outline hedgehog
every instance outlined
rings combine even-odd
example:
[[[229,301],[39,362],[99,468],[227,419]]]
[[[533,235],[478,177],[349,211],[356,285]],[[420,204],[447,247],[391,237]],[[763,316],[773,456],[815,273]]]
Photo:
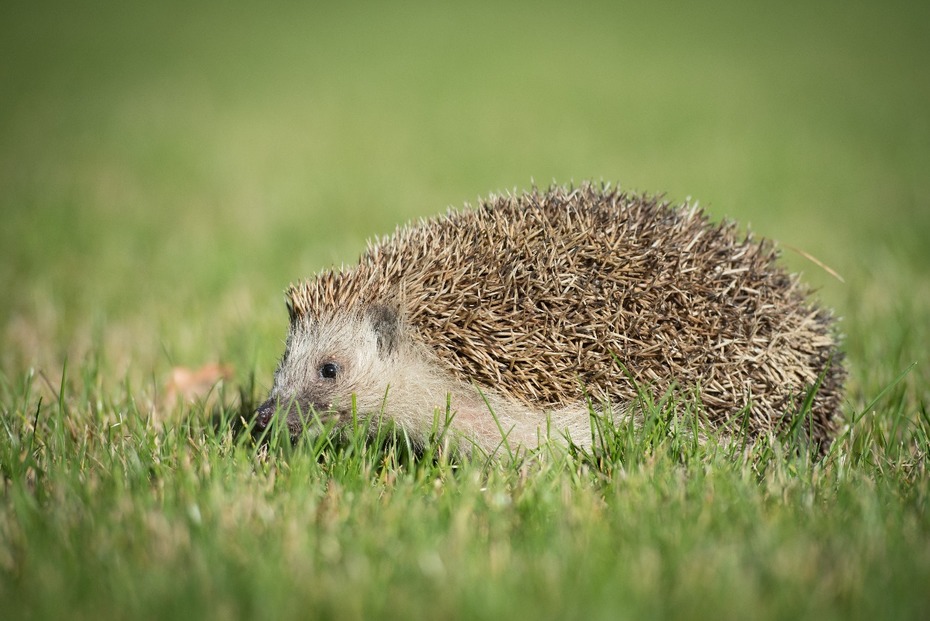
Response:
[[[420,448],[436,436],[437,422],[463,451],[493,453],[502,446],[534,448],[549,438],[589,447],[596,435],[593,414],[606,414],[617,424],[635,419],[644,395],[697,397],[702,424],[757,436],[784,430],[802,411],[806,436],[820,448],[828,445],[837,428],[845,374],[834,314],[810,300],[810,290],[779,265],[776,245],[740,232],[734,222],[713,223],[696,203],[673,205],[658,196],[626,192],[606,184],[586,184],[496,195],[439,217],[398,228],[393,235],[371,241],[356,266],[326,271],[286,289],[290,327],[268,399],[255,411],[254,428],[262,432],[280,415],[293,438],[328,424],[343,429],[353,420],[389,422]]]

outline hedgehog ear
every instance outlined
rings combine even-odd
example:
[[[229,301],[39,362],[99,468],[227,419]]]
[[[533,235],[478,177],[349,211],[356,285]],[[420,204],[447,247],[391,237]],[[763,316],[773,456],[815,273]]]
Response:
[[[385,355],[392,353],[398,346],[400,327],[400,311],[397,307],[386,305],[373,305],[368,308],[367,313],[377,336],[377,342],[379,353]]]
[[[292,325],[296,322],[297,318],[297,313],[293,302],[290,297],[286,297],[286,301],[285,299],[290,324]]]

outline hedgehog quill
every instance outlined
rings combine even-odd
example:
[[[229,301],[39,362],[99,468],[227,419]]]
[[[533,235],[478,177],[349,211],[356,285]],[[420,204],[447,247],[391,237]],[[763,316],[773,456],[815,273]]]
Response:
[[[740,420],[750,436],[785,428],[815,386],[806,427],[816,445],[827,445],[837,426],[845,376],[833,313],[811,302],[808,288],[777,264],[777,249],[770,243],[739,234],[734,223],[713,223],[695,205],[672,206],[654,197],[626,193],[602,184],[489,197],[477,206],[397,229],[396,234],[370,243],[357,266],[321,273],[286,290],[290,328],[269,398],[255,413],[255,428],[264,431],[275,415],[284,417],[293,437],[323,421],[337,425],[385,417],[418,444],[426,443],[438,420],[445,420],[463,449],[495,452],[502,442],[531,449],[550,434],[582,446],[592,443],[591,412],[622,413],[628,420],[643,387],[657,394],[698,394],[709,425],[726,426]]]

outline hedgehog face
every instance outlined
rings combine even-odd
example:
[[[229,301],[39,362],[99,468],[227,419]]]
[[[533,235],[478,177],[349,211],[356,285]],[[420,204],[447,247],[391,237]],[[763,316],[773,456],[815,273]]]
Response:
[[[291,436],[297,438],[305,428],[312,428],[318,422],[324,423],[335,420],[337,425],[351,420],[353,409],[362,417],[379,411],[388,387],[394,353],[397,347],[397,312],[378,305],[357,313],[334,314],[324,317],[299,316],[292,319],[284,355],[277,368],[270,398],[257,409],[255,421],[257,430],[265,430],[277,411],[284,416]]]

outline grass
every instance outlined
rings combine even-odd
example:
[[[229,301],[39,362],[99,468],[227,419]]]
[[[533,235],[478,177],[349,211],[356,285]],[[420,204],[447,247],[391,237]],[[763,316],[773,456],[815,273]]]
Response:
[[[885,426],[860,422],[842,436],[826,460],[815,460],[774,438],[744,450],[737,444],[699,443],[679,432],[674,408],[653,407],[642,430],[623,428],[607,435],[598,453],[543,452],[513,461],[452,463],[438,454],[412,461],[402,446],[366,444],[364,430],[338,445],[305,438],[295,448],[279,434],[263,446],[231,431],[236,413],[227,411],[211,426],[195,411],[182,424],[159,427],[134,406],[131,389],[95,409],[95,387],[76,380],[66,392],[85,393],[87,401],[64,399],[36,408],[37,415],[7,423],[0,462],[7,479],[2,517],[5,528],[3,599],[7,610],[27,611],[39,617],[108,615],[154,617],[267,617],[298,616],[384,618],[427,616],[485,618],[519,614],[551,618],[590,616],[609,618],[674,617],[911,617],[924,611],[928,568],[926,458],[930,420],[902,429],[901,442],[882,446]],[[4,403],[34,403],[35,380],[2,387]]]
[[[0,22],[0,596],[4,618],[285,618],[650,618],[926,618],[930,609],[930,478],[930,378],[925,351],[930,340],[930,177],[930,48],[924,32],[928,9],[913,3],[725,3],[700,5],[497,3],[452,7],[421,3],[256,7],[239,3],[131,7],[100,2],[36,6],[11,2]],[[232,432],[240,413],[265,396],[287,323],[281,293],[288,282],[358,255],[366,238],[496,190],[589,178],[700,200],[715,217],[732,217],[784,243],[785,258],[841,316],[850,376],[845,428],[825,458],[812,458],[790,436],[750,446],[696,443],[679,430],[689,408],[656,402],[642,430],[619,429],[596,450],[455,463],[437,449],[415,460],[403,444],[366,445],[358,432],[339,444],[307,439],[295,447],[275,436],[265,449]],[[236,370],[209,405],[168,402],[165,387],[172,366],[197,367],[219,359]],[[843,275],[844,284],[804,257],[807,252]]]

